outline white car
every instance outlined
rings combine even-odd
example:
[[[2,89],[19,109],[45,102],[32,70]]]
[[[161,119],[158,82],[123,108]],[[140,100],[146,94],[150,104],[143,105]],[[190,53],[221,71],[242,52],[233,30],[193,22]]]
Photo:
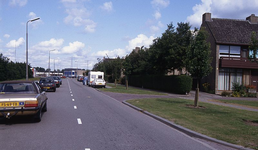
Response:
[[[93,80],[93,81],[91,86],[94,87],[104,87],[105,88],[106,87],[106,83],[104,79],[97,79]]]

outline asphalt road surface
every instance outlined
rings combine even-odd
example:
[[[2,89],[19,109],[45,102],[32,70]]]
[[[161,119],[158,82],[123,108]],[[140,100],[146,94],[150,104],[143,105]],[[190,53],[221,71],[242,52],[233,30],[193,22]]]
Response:
[[[7,121],[0,118],[0,149],[3,150],[206,150],[215,149],[207,144],[203,143],[184,134],[148,116],[143,114],[100,92],[93,88],[87,86],[83,86],[81,82],[77,82],[76,79],[63,79],[63,85],[54,92],[47,92],[48,100],[48,110],[43,114],[42,121],[37,123],[26,117],[17,117]]]

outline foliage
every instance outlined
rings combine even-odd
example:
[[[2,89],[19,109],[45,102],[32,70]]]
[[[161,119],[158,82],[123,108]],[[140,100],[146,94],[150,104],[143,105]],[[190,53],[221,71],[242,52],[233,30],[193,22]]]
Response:
[[[192,78],[189,76],[183,75],[179,76],[173,75],[174,76],[155,75],[131,75],[129,76],[128,77],[129,85],[138,87],[151,89],[168,92],[181,94],[185,94],[190,92],[192,85]]]
[[[206,82],[207,83],[203,83],[202,85],[203,87],[205,92],[208,92],[210,84]]]
[[[0,56],[0,81],[10,80],[14,80],[21,79],[26,77],[26,64],[24,63],[15,63],[11,61],[6,57],[4,57],[1,53]],[[31,78],[33,77],[32,72],[29,68],[28,72],[29,78]],[[30,65],[27,67],[31,68]]]
[[[45,72],[46,71],[45,68],[39,67],[35,67],[35,69],[39,72]]]
[[[119,57],[113,59],[107,58],[103,58],[103,60],[98,59],[99,61],[98,63],[94,65],[93,70],[94,71],[103,71],[107,79],[108,78],[109,78],[114,81],[115,79],[119,79],[121,75],[122,67],[122,61],[124,60]]]
[[[249,51],[253,52],[251,54],[250,56],[249,54],[249,59],[254,60],[258,61],[257,60],[257,58],[258,50],[257,52],[258,48],[258,41],[257,36],[255,31],[253,31],[251,35],[251,41],[249,47]]]
[[[232,92],[224,91],[221,93],[221,97],[222,96],[230,97],[231,93]]]
[[[190,73],[192,77],[197,79],[197,80],[201,79],[206,76],[209,75],[212,70],[211,64],[212,60],[212,58],[210,55],[211,51],[210,48],[210,44],[206,42],[207,36],[206,30],[202,29],[197,33],[197,35],[193,40],[193,42],[191,46],[191,50],[188,54],[189,60],[187,67],[188,72]]]
[[[233,91],[232,96],[235,97],[246,97],[247,95],[246,91],[246,87],[245,86],[238,84],[240,83],[234,82],[232,88]]]

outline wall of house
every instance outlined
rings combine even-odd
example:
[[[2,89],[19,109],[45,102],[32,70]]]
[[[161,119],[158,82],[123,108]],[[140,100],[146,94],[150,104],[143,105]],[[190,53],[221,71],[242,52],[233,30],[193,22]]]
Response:
[[[207,26],[208,25],[204,22],[203,21],[201,28],[205,28],[208,33],[209,37],[208,35],[207,42],[211,43],[210,44],[211,53],[212,61],[211,65],[212,67],[212,71],[207,77],[203,78],[200,82],[200,90],[202,91],[204,90],[202,84],[207,83],[209,84],[209,89],[210,91],[214,91],[216,93],[217,86],[216,79],[216,72],[218,71],[217,67],[218,69],[218,60],[216,59],[217,51],[217,47],[215,41],[215,40],[212,34]]]

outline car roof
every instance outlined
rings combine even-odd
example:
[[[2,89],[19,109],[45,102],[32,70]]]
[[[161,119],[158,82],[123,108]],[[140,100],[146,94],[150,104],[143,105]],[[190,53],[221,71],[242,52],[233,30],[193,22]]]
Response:
[[[11,81],[5,81],[1,82],[2,84],[5,83],[33,83],[35,81],[27,80],[15,80]]]

